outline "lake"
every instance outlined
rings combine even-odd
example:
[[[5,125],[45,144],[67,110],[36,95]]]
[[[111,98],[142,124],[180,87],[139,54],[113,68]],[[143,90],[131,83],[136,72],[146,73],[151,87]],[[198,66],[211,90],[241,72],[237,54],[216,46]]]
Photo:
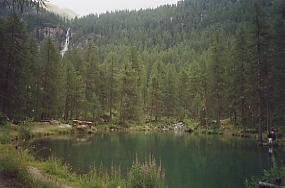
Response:
[[[256,146],[256,142],[252,139],[237,138],[233,137],[202,135],[197,135],[185,133],[161,132],[148,133],[138,132],[134,133],[116,132],[110,133],[100,133],[87,137],[54,137],[35,140],[32,143],[37,157],[46,159],[51,156],[59,157],[63,161],[71,165],[72,169],[78,173],[83,173],[88,172],[90,165],[95,164],[109,168],[113,165],[120,166],[123,173],[131,166],[133,160],[137,157],[142,162],[151,155],[154,156],[157,162],[161,162],[166,174],[166,183],[169,188],[243,188],[245,179],[254,176],[261,175],[263,170],[271,168],[272,162],[272,155],[268,152],[268,148],[261,148]],[[274,153],[279,165],[284,165],[284,159],[285,153],[284,149],[274,149]]]

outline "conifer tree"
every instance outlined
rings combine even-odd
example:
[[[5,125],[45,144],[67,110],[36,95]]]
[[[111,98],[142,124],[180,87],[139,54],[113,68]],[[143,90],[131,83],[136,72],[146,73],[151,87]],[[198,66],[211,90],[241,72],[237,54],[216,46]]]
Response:
[[[268,71],[268,43],[267,38],[268,40],[267,28],[266,24],[264,20],[264,13],[259,3],[255,2],[253,5],[253,18],[252,23],[253,27],[252,36],[252,52],[253,73],[255,77],[255,86],[256,102],[255,109],[258,128],[258,139],[261,143],[262,139],[262,135],[264,124],[264,118],[265,118],[264,114],[266,99],[265,92],[267,84],[268,79],[267,75]]]
[[[175,68],[173,65],[169,64],[166,68],[166,76],[164,80],[163,87],[163,93],[164,111],[164,115],[169,118],[174,116],[176,114],[177,108],[177,77]]]
[[[84,79],[85,85],[85,100],[86,100],[84,112],[85,113],[84,118],[88,120],[88,112],[92,109],[90,108],[94,109],[93,106],[95,106],[91,103],[96,99],[95,95],[99,96],[102,101],[102,96],[100,96],[99,92],[100,92],[99,87],[101,83],[100,84],[100,80],[99,73],[100,73],[99,68],[99,63],[98,52],[97,48],[94,44],[90,43],[88,43],[86,48],[83,60],[84,58],[85,69],[82,75]]]
[[[210,53],[209,72],[209,85],[211,93],[211,95],[212,113],[216,120],[217,126],[220,126],[220,122],[222,115],[223,110],[223,106],[224,100],[223,102],[224,94],[224,75],[225,69],[224,71],[225,59],[224,50],[225,50],[222,44],[221,38],[219,33],[215,33],[214,37],[214,41],[211,47]]]
[[[230,62],[229,75],[227,75],[229,78],[228,86],[229,90],[228,96],[230,104],[230,109],[231,107],[234,114],[234,123],[240,123],[244,128],[247,122],[248,124],[247,120],[249,116],[249,112],[247,111],[249,104],[247,99],[249,94],[246,88],[250,87],[250,83],[251,83],[249,78],[248,73],[250,69],[249,63],[250,59],[250,53],[249,49],[250,47],[248,42],[249,38],[248,33],[249,30],[247,25],[241,24],[237,30],[235,36],[235,45],[233,49],[233,55],[234,59]]]
[[[117,63],[118,63],[116,59],[118,58],[115,53],[111,52],[112,53],[109,53],[105,59],[104,63],[105,71],[105,80],[104,84],[107,88],[106,87],[107,99],[107,103],[109,115],[109,121],[112,122],[113,112],[114,107],[116,103],[116,101],[118,90],[117,86],[118,84],[117,78],[118,80],[118,67]]]
[[[164,105],[163,100],[163,83],[166,76],[164,65],[160,60],[157,60],[153,66],[152,65],[152,70],[150,78],[149,93],[149,113],[151,118],[154,117],[156,122],[159,118],[161,118],[163,114]]]
[[[11,118],[24,119],[25,108],[27,97],[25,93],[27,88],[29,85],[28,81],[23,70],[27,70],[29,72],[30,67],[27,65],[29,53],[27,49],[28,42],[27,41],[27,34],[25,29],[24,24],[16,14],[11,14],[8,19],[7,24],[2,25],[2,29],[1,36],[3,40],[1,43],[3,44],[1,51],[1,87],[1,110],[5,113]]]
[[[49,119],[54,118],[61,117],[62,107],[62,95],[61,91],[62,87],[62,67],[60,61],[60,57],[59,50],[54,43],[51,38],[47,38],[44,42],[42,47],[40,51],[41,71],[41,108],[41,119]]]
[[[121,77],[120,81],[121,79],[120,105],[121,113],[120,118],[123,122],[127,120],[135,120],[139,121],[142,119],[143,113],[143,103],[142,99],[143,87],[143,68],[137,52],[135,48],[131,48],[127,50],[127,54],[124,60],[123,71],[122,69]]]

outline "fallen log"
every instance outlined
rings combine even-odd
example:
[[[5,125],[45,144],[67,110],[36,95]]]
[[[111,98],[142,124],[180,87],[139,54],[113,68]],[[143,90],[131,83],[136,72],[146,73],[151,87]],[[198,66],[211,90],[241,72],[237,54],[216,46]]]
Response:
[[[281,186],[268,183],[264,182],[259,182],[259,188],[285,188],[284,186]]]

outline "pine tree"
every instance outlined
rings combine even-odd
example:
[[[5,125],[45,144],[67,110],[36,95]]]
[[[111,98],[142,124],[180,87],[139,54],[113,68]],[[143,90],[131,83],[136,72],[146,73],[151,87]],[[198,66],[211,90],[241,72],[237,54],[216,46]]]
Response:
[[[269,128],[273,123],[277,125],[281,125],[284,121],[285,113],[285,108],[283,104],[285,103],[285,97],[284,99],[285,93],[285,66],[284,62],[285,56],[285,20],[284,22],[285,16],[285,5],[284,1],[277,1],[276,7],[277,5],[278,7],[275,13],[277,15],[273,20],[271,26],[271,45],[270,43],[271,49],[270,66],[271,70],[268,75],[269,85],[267,93],[271,93],[268,97],[269,102],[268,103],[266,112],[267,116],[267,122]]]
[[[234,114],[234,121],[236,124],[239,123],[244,127],[246,126],[247,120],[249,116],[248,108],[249,104],[247,99],[249,94],[247,90],[250,84],[248,73],[250,69],[249,63],[250,59],[249,60],[250,55],[249,50],[250,47],[248,42],[249,38],[248,34],[249,28],[243,23],[237,30],[236,32],[233,51],[233,55],[234,59],[230,62],[230,69],[227,76],[229,79],[228,85],[229,91],[228,96],[230,104],[230,108],[231,108]],[[236,87],[230,87],[234,85]]]
[[[184,69],[179,73],[178,82],[178,86],[177,91],[178,89],[177,96],[177,106],[178,104],[177,111],[176,116],[177,116],[181,119],[187,118],[190,110],[190,94],[191,94],[189,89],[190,87],[190,81],[188,72]]]
[[[130,48],[127,52],[127,54],[124,60],[124,63],[121,78],[120,107],[121,112],[120,118],[123,122],[127,120],[134,120],[139,121],[142,119],[143,113],[143,103],[142,99],[143,87],[143,68],[137,52],[135,48]]]
[[[220,122],[222,115],[224,104],[223,106],[224,100],[223,102],[224,95],[223,97],[224,91],[224,75],[225,69],[224,71],[225,60],[224,49],[219,33],[215,33],[214,37],[214,41],[212,45],[210,50],[209,79],[209,85],[211,93],[212,112],[216,120],[217,126],[220,126]]]
[[[100,96],[100,100],[103,101],[102,98],[104,98],[100,94],[100,83],[101,85],[99,74],[100,74],[99,67],[99,59],[97,47],[93,44],[92,43],[88,43],[86,48],[83,60],[84,58],[85,69],[83,74],[82,75],[84,79],[85,85],[85,98],[86,102],[84,106],[87,107],[84,109],[85,117],[83,118],[88,119],[89,116],[88,113],[91,109],[95,109],[92,107],[95,106],[91,103],[94,101],[94,95]],[[93,116],[94,115],[90,116],[93,117]]]
[[[0,91],[1,99],[1,107],[2,112],[6,113],[10,118],[24,119],[25,107],[27,99],[26,93],[25,93],[29,84],[24,71],[25,70],[29,72],[31,68],[27,65],[29,53],[27,49],[27,34],[25,29],[24,24],[16,14],[12,14],[10,15],[6,24],[2,22],[1,34],[0,34],[3,39],[1,47],[1,93]]]
[[[42,101],[41,109],[41,119],[45,119],[56,118],[61,116],[62,106],[62,98],[61,100],[62,93],[60,93],[62,88],[62,67],[60,63],[60,57],[59,50],[54,43],[51,38],[47,38],[44,42],[42,47],[40,51],[41,69],[41,103]]]
[[[112,53],[109,53],[105,59],[104,65],[105,69],[105,80],[104,84],[107,88],[106,87],[107,99],[107,103],[109,115],[109,121],[112,122],[113,113],[113,109],[116,103],[116,101],[118,90],[117,86],[118,84],[117,78],[118,80],[118,70],[117,63],[118,63],[116,59],[118,58],[115,53],[111,52]]]
[[[267,27],[264,21],[264,13],[260,6],[258,2],[253,3],[253,15],[252,26],[253,24],[252,38],[251,42],[253,51],[252,55],[253,67],[253,72],[255,76],[255,91],[257,100],[256,101],[256,108],[255,108],[258,127],[258,139],[261,143],[262,139],[262,135],[264,122],[264,112],[266,104],[266,100],[265,92],[268,79],[267,75],[268,71],[268,61],[267,63],[268,57],[267,58],[268,50],[268,45]]]
[[[164,111],[164,115],[169,118],[174,116],[176,114],[177,108],[177,78],[176,71],[174,65],[170,65],[170,63],[166,68],[166,76],[164,80],[163,86],[163,93]]]
[[[165,69],[162,62],[159,60],[155,62],[156,63],[152,66],[152,70],[150,78],[149,93],[149,113],[152,120],[152,117],[154,117],[156,122],[159,118],[161,118],[163,114],[164,105],[163,100],[163,83],[166,76]]]
[[[40,118],[40,110],[39,112],[40,106],[40,64],[38,63],[39,59],[39,51],[36,42],[33,38],[29,38],[27,42],[27,58],[25,62],[25,69],[21,70],[25,73],[22,77],[22,80],[25,80],[25,83],[22,83],[26,85],[25,94],[25,111],[24,113],[26,117],[34,118],[35,120],[39,120]]]

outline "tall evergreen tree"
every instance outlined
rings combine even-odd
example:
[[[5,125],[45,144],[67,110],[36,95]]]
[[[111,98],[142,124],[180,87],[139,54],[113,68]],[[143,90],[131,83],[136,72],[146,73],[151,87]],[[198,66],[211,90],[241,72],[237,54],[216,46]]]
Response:
[[[127,120],[135,120],[139,121],[142,119],[143,113],[143,102],[142,98],[143,80],[142,75],[143,77],[143,68],[137,52],[135,48],[130,48],[127,52],[127,54],[124,60],[124,63],[121,78],[121,90],[120,99],[121,113],[120,118],[123,122]]]
[[[118,58],[115,53],[111,53],[113,52],[109,53],[105,59],[104,63],[105,71],[105,80],[104,84],[107,88],[105,89],[107,89],[106,94],[107,92],[107,103],[109,115],[109,121],[112,122],[113,112],[114,107],[116,103],[116,101],[118,90],[117,86],[118,84],[118,80],[117,82],[118,76],[118,67],[117,63],[118,63],[116,59]]]
[[[253,18],[252,23],[253,27],[252,36],[252,46],[253,50],[252,59],[254,67],[253,72],[255,76],[255,89],[257,98],[256,103],[256,116],[258,127],[258,139],[261,143],[262,139],[262,135],[264,124],[265,112],[264,112],[266,101],[266,94],[265,92],[267,84],[268,79],[267,75],[268,71],[268,56],[267,58],[268,52],[268,37],[267,28],[266,24],[264,20],[264,13],[258,1],[253,4]]]
[[[216,120],[217,125],[220,126],[220,121],[222,117],[222,114],[224,106],[224,87],[225,81],[224,83],[225,63],[225,50],[223,45],[222,44],[221,37],[219,33],[215,33],[214,37],[214,41],[212,45],[210,50],[209,79],[209,85],[211,93],[212,112]]]
[[[47,38],[44,42],[42,47],[40,51],[41,71],[41,103],[42,101],[41,110],[41,119],[49,119],[54,118],[61,117],[62,105],[62,93],[60,93],[62,88],[62,67],[60,61],[60,57],[59,50],[54,43],[51,38]]]
[[[163,83],[166,76],[166,73],[164,65],[160,60],[157,60],[153,66],[152,65],[152,70],[150,78],[149,93],[149,111],[151,118],[154,117],[156,121],[160,119],[158,118],[161,118],[163,114],[164,103],[163,102]]]

